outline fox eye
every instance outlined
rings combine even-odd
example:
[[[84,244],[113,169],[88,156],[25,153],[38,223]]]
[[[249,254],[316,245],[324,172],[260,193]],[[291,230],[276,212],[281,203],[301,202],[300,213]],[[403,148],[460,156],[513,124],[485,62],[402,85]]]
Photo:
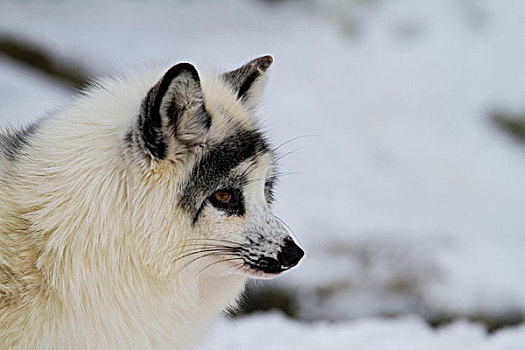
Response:
[[[228,215],[244,215],[244,209],[242,193],[240,191],[232,189],[223,189],[215,192],[209,197],[209,202],[215,207],[223,211]]]
[[[232,199],[232,195],[231,192],[225,191],[218,191],[214,193],[214,197],[216,201],[222,204],[226,204],[230,203]]]

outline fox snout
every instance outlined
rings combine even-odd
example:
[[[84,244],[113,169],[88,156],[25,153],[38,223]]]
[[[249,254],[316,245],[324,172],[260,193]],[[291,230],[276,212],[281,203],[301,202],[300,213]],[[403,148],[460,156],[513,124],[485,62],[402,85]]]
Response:
[[[291,243],[283,248],[278,254],[276,258],[261,255],[254,258],[245,256],[244,258],[246,267],[250,270],[248,275],[254,275],[254,277],[272,277],[281,273],[297,265],[304,255],[304,251],[292,241],[290,241]]]
[[[283,268],[288,269],[297,265],[304,255],[304,251],[291,239],[286,239],[285,244],[282,249],[277,255],[277,259]]]
[[[250,241],[251,246],[242,253],[244,261],[244,266],[248,268],[248,274],[254,277],[261,277],[266,278],[275,276],[297,265],[304,255],[304,251],[288,235],[278,246],[275,241],[269,241],[263,240],[258,242]]]

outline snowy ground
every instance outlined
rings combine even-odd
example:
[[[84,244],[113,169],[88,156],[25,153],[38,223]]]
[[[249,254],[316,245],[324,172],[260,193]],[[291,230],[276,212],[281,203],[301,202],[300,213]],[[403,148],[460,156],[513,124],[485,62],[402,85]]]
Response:
[[[525,326],[505,329],[491,335],[487,335],[482,325],[462,321],[458,321],[437,330],[430,328],[422,319],[415,317],[405,317],[393,319],[362,319],[358,321],[331,323],[327,322],[301,323],[287,319],[280,314],[272,313],[258,314],[234,321],[228,321],[224,320],[217,325],[203,349],[227,349],[231,350],[254,349],[273,349],[278,350],[301,349],[323,350],[330,349],[353,349],[366,350],[399,349],[409,350],[413,349],[438,350],[448,349],[469,350],[483,350],[494,349],[517,350],[522,349],[525,342]]]
[[[282,152],[303,148],[282,159],[282,171],[297,173],[283,178],[279,187],[277,212],[294,230],[308,254],[300,266],[276,281],[278,287],[297,298],[297,316],[302,319],[343,319],[379,315],[418,314],[426,318],[460,315],[502,320],[524,316],[525,307],[525,150],[494,128],[486,119],[493,108],[521,111],[525,109],[525,3],[512,1],[400,1],[394,2],[321,0],[304,2],[200,2],[28,2],[4,1],[0,13],[0,34],[27,39],[52,51],[57,57],[74,62],[96,75],[120,72],[147,62],[188,60],[207,70],[227,70],[261,54],[271,53],[276,59],[260,114],[276,145],[298,136],[305,136],[286,145]],[[480,326],[460,322],[437,332],[427,327],[419,317],[383,320],[375,318],[337,323],[300,324],[274,314],[220,323],[220,333],[246,335],[233,341],[229,335],[216,342],[216,348],[245,348],[252,342],[261,348],[276,335],[304,342],[305,348],[323,348],[323,339],[333,336],[341,344],[375,348],[414,348],[410,335],[435,348],[486,348],[512,349],[525,342],[523,326],[486,338]],[[0,121],[15,124],[52,110],[71,99],[65,87],[4,59],[0,59]]]

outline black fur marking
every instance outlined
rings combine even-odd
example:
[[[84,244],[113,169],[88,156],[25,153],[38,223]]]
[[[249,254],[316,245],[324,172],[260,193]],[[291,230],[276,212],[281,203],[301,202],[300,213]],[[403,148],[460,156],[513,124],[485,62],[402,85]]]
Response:
[[[171,85],[174,79],[178,77],[181,73],[189,73],[200,90],[200,78],[194,66],[188,63],[180,63],[169,69],[158,83],[150,89],[143,101],[139,118],[139,127],[144,145],[149,152],[156,158],[160,160],[166,158],[167,148],[167,144],[164,139],[163,131],[163,121],[161,115],[161,108],[163,100]],[[178,118],[181,111],[176,107],[176,101],[171,101],[167,109],[169,120],[169,125],[164,126],[176,128]],[[199,114],[203,124],[209,128],[209,117],[205,111]]]
[[[265,182],[265,195],[266,199],[269,204],[273,203],[275,199],[275,195],[274,192],[277,180],[277,175],[274,174],[269,177]]]
[[[139,122],[141,133],[144,142],[144,146],[156,159],[165,159],[166,151],[167,146],[162,137],[162,122],[159,111],[154,111],[156,96],[158,93],[158,87],[156,84],[148,93],[142,104],[141,112],[139,116]]]
[[[202,111],[204,116],[206,117],[203,123],[206,129],[209,130],[211,126],[211,119],[210,115],[207,111],[204,105],[202,106],[204,111]]]
[[[200,206],[195,213],[193,217],[193,221],[192,222],[194,226],[200,216],[201,213],[206,203],[207,202],[203,202]]]
[[[235,208],[217,208],[220,209],[226,209],[222,211],[224,211],[228,216],[235,215],[242,216],[245,212],[244,201],[244,197],[242,193],[242,189],[246,185],[247,181],[246,177],[242,174],[235,174],[231,176],[217,177],[215,184],[210,184],[214,188],[210,188],[208,193],[203,194],[203,196],[207,195],[209,198],[202,197],[200,203],[201,204],[195,203],[200,207],[194,212],[193,221],[193,225],[197,222],[201,212],[205,206],[210,204],[213,205],[211,197],[215,193],[210,191],[214,191],[228,188],[228,191],[236,191],[237,195],[240,200],[240,205]],[[187,206],[187,209],[191,211],[192,210],[190,206]]]
[[[249,267],[254,270],[261,271],[265,273],[272,274],[279,273],[284,271],[287,269],[283,269],[280,262],[276,259],[262,256],[263,257],[259,257],[255,260],[245,257],[245,265]]]
[[[269,147],[263,136],[257,131],[240,130],[226,139],[221,143],[212,147],[193,168],[188,182],[183,190],[180,200],[181,206],[194,214],[194,221],[196,221],[206,199],[215,191],[222,188],[241,188],[246,180],[242,177],[231,176],[230,171],[246,160],[254,157],[259,154],[269,151]]]
[[[11,161],[15,161],[18,157],[24,154],[23,150],[29,143],[31,136],[34,135],[40,124],[40,121],[37,121],[20,130],[5,134],[0,134],[0,150],[5,154],[7,159]]]
[[[225,190],[218,190],[220,191],[229,192],[231,195],[231,201],[228,203],[222,203],[217,200],[214,195],[215,193],[210,196],[208,200],[209,200],[211,204],[228,215],[229,216],[235,215],[239,216],[243,216],[245,212],[244,201],[244,197],[241,190],[237,189],[227,189]]]
[[[242,99],[250,89],[255,81],[266,71],[273,62],[273,58],[270,56],[265,56],[254,59],[243,66],[233,71],[225,73],[223,75],[224,80],[228,82],[237,92],[238,99]]]
[[[255,82],[256,78],[260,76],[260,74],[257,70],[253,70],[248,76],[247,75],[244,81],[241,85],[238,92],[238,98],[242,98],[245,94],[250,88],[254,82]]]

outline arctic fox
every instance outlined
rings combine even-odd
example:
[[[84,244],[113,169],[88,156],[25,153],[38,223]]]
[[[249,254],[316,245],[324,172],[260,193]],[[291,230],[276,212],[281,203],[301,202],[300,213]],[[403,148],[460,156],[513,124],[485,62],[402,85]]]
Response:
[[[274,153],[254,119],[253,112],[260,98],[267,70],[273,59],[264,55],[233,71],[212,77],[202,76],[190,63],[179,63],[165,71],[159,69],[126,78],[101,80],[85,91],[71,106],[20,131],[0,131],[0,349],[136,349],[159,348],[184,349],[195,347],[215,316],[226,307],[235,305],[248,277],[272,277],[296,265],[304,254],[271,211],[272,193],[277,174]]]

